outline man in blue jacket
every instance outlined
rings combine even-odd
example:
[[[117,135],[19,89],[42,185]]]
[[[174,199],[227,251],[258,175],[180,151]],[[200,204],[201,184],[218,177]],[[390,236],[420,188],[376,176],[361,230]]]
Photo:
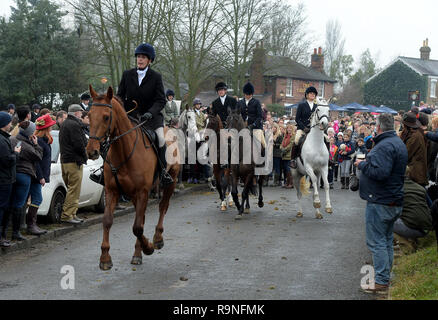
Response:
[[[393,115],[387,114],[381,114],[377,119],[377,135],[374,139],[375,145],[368,155],[365,160],[357,160],[355,164],[361,172],[360,187],[360,197],[367,201],[366,214],[366,232],[367,246],[372,251],[375,274],[375,288],[366,292],[379,292],[388,290],[390,275],[393,262],[393,232],[394,222],[401,216],[404,193],[404,177],[408,160],[408,153],[405,145],[395,132]]]

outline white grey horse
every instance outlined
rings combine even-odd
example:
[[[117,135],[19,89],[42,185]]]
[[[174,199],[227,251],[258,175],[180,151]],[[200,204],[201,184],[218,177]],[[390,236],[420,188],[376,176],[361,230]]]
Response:
[[[297,159],[298,169],[292,169],[293,181],[297,191],[298,203],[298,212],[297,217],[303,217],[303,212],[301,202],[302,194],[308,194],[308,184],[306,180],[306,175],[311,179],[314,191],[313,198],[313,205],[316,210],[316,219],[322,219],[323,217],[319,210],[321,203],[319,196],[319,187],[321,176],[323,179],[325,192],[326,194],[326,205],[325,209],[327,213],[332,214],[332,210],[329,193],[328,172],[329,152],[325,143],[324,131],[327,127],[329,122],[329,106],[327,101],[321,99],[316,101],[317,106],[316,110],[312,113],[310,120],[311,129],[302,147],[301,159]]]

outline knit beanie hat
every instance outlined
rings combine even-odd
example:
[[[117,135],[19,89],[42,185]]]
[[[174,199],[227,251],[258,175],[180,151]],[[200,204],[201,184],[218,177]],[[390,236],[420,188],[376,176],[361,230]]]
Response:
[[[12,116],[9,113],[2,111],[0,113],[0,128],[2,128],[9,124],[12,120]]]
[[[33,135],[36,129],[36,124],[30,121],[26,121],[26,122],[22,124],[24,125],[20,124],[20,128],[19,132],[23,135],[27,137],[29,137]]]

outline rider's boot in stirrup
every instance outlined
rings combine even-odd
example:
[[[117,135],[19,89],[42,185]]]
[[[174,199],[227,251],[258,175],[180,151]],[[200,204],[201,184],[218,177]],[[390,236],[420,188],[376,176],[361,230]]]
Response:
[[[158,149],[159,162],[161,167],[160,181],[163,186],[166,186],[171,184],[174,182],[173,179],[167,171],[166,152],[166,146],[164,143],[164,146]]]
[[[294,143],[292,148],[291,155],[290,167],[294,169],[297,169],[297,159],[296,161],[298,150],[298,145],[297,147]]]

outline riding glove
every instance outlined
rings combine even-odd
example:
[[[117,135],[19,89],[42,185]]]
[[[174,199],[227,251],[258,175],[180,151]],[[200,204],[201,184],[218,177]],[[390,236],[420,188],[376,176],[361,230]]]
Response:
[[[310,129],[309,128],[305,128],[304,131],[306,134],[310,132]]]
[[[150,112],[147,112],[141,116],[141,121],[147,121],[151,119],[152,119],[153,116],[152,115]]]

